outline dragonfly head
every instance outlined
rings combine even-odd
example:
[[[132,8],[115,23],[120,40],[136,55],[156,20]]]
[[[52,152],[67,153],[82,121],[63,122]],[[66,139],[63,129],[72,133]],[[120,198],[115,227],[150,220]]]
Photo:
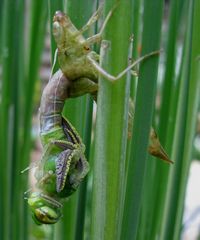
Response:
[[[62,216],[61,211],[60,209],[62,205],[60,203],[53,199],[40,193],[36,192],[35,192],[31,194],[31,195],[28,199],[28,203],[32,212],[32,216],[35,223],[39,225],[44,224],[53,224],[57,222],[60,218]]]

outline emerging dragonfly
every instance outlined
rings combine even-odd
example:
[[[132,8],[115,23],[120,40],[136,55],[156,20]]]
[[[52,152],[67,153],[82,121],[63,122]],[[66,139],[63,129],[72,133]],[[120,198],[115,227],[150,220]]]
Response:
[[[120,78],[139,62],[148,57],[157,53],[156,51],[140,58],[116,77],[113,76],[104,71],[98,64],[99,59],[99,55],[90,48],[91,45],[101,40],[102,33],[112,13],[111,10],[107,16],[99,33],[86,39],[82,35],[99,17],[102,11],[101,6],[92,16],[84,27],[78,30],[66,15],[60,11],[56,12],[53,21],[53,34],[57,45],[59,66],[61,70],[57,71],[50,80],[43,92],[41,100],[40,111],[40,123],[41,139],[44,150],[43,156],[36,169],[35,176],[37,180],[36,191],[31,193],[28,202],[33,214],[33,218],[37,224],[54,224],[60,219],[61,215],[62,201],[73,193],[77,189],[89,170],[89,165],[85,158],[84,153],[85,147],[78,133],[68,120],[62,116],[62,112],[65,100],[71,97],[76,97],[90,92],[96,100],[98,88],[98,76],[101,74],[110,81],[114,81]],[[149,152],[154,155],[158,156],[167,162],[171,162],[161,146],[154,130],[151,130]]]
[[[43,92],[40,108],[40,123],[41,139],[44,149],[44,153],[36,171],[37,186],[38,190],[37,192],[33,192],[28,200],[30,206],[33,213],[33,217],[36,223],[41,224],[41,223],[50,224],[57,222],[61,216],[60,208],[62,208],[61,199],[70,196],[78,187],[89,170],[89,165],[84,156],[85,147],[79,135],[69,121],[62,116],[62,110],[64,106],[64,102],[68,94],[68,88],[69,82],[62,72],[58,71],[49,82]]]

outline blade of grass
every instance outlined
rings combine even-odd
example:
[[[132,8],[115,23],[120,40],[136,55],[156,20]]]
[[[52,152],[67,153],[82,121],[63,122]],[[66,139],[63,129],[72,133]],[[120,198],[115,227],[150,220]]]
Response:
[[[25,84],[25,74],[27,61],[24,61],[24,48],[25,43],[24,34],[24,21],[24,0],[20,0],[15,3],[8,1],[3,1],[2,30],[2,66],[3,74],[2,72],[1,111],[1,125],[0,144],[2,148],[1,155],[1,161],[3,193],[3,203],[1,206],[3,213],[0,217],[3,219],[1,235],[3,239],[27,239],[27,217],[25,204],[23,200],[23,192],[27,181],[23,175],[23,177],[19,175],[21,169],[28,164],[29,149],[28,142],[30,143],[30,123],[31,115],[29,114],[31,111],[32,99],[27,96],[26,93],[34,78],[26,78],[27,82]],[[34,61],[32,61],[31,67],[33,75],[35,67]],[[29,115],[23,122],[24,112]],[[23,143],[22,135],[26,135],[26,139]],[[17,28],[13,23],[18,23]],[[36,38],[39,35],[35,33]],[[34,58],[34,54],[30,57]],[[42,25],[40,21],[40,26]],[[25,108],[25,103],[27,104]]]
[[[0,1],[0,32],[2,32],[2,28],[3,18],[3,12],[4,0]],[[1,33],[0,40],[0,51],[1,53],[2,51],[2,39],[3,35]],[[0,56],[2,55],[0,52]]]
[[[43,49],[44,39],[46,28],[47,12],[46,1],[42,0],[43,1],[32,1],[30,6],[31,10],[28,31],[29,29],[28,36],[29,36],[25,62],[26,66],[25,80],[23,84],[23,92],[25,93],[24,100],[24,113],[23,111],[24,116],[23,123],[24,127],[23,138],[23,143],[22,143],[24,155],[23,160],[25,167],[29,158],[31,143],[31,122],[33,107],[33,98],[38,77],[39,70],[42,50]]]
[[[113,84],[100,77],[99,82],[99,88],[97,112],[97,117],[95,143],[94,164],[92,210],[91,237],[92,240],[106,239],[113,240],[120,239],[120,235],[122,220],[122,213],[124,196],[125,164],[127,133],[127,125],[129,92],[130,82],[125,80],[125,78],[121,79]],[[104,38],[109,40],[110,46],[107,50],[102,47],[102,52],[106,52],[105,59],[102,55],[101,63],[103,68],[116,75],[121,70],[127,66],[127,59],[129,40],[131,33],[131,27],[130,16],[132,7],[131,5],[131,1],[121,1],[118,5],[109,21],[105,31]],[[115,1],[106,1],[105,5],[106,13],[114,6]],[[124,27],[124,23],[123,19],[126,19],[126,27]],[[122,36],[126,40],[122,40]]]
[[[21,101],[20,92],[21,83],[23,78],[23,39],[22,39],[24,28],[24,17],[23,13],[24,7],[24,1],[22,0],[14,4],[9,1],[3,1],[1,32],[2,30],[1,47],[2,79],[1,84],[1,112],[0,116],[1,128],[0,141],[1,149],[0,153],[1,163],[1,182],[3,186],[1,190],[2,196],[1,214],[2,224],[1,239],[24,239],[23,231],[23,227],[26,220],[23,216],[20,211],[23,207],[22,189],[20,185],[19,172],[20,161],[19,157],[20,135],[20,105]],[[13,22],[18,22],[18,29],[14,26]],[[21,218],[21,225],[17,227],[18,221]],[[16,185],[12,185],[14,181]]]
[[[74,239],[75,223],[76,208],[77,202],[77,196],[75,193],[75,195],[71,197],[68,201],[63,207],[63,216],[62,220],[58,223],[56,225],[53,229],[54,230],[53,234],[52,239],[58,239],[62,240],[63,239],[67,236],[69,240],[70,240]],[[56,48],[56,44],[54,39],[52,35],[52,23],[53,17],[56,11],[59,10],[63,11],[64,8],[66,4],[65,3],[64,5],[62,0],[58,1],[49,1],[49,18],[51,34],[51,50],[52,64]],[[65,107],[64,114],[64,115],[68,117],[70,114],[70,118],[68,118],[72,123],[73,125],[76,120],[76,116],[74,112],[69,113],[69,109],[67,107],[67,111]],[[53,70],[55,71],[59,69],[58,60]],[[70,11],[67,11],[68,15]]]
[[[38,79],[39,71],[44,40],[46,30],[47,16],[47,12],[46,1],[42,0],[43,1],[31,1],[28,9],[30,9],[27,14],[28,23],[27,26],[27,45],[26,43],[24,78],[22,85],[23,100],[21,125],[23,126],[22,136],[22,140],[20,152],[24,152],[21,160],[21,170],[28,166],[30,157],[30,151],[32,147],[32,139],[31,132],[32,118],[34,102],[34,96],[36,88],[36,84]],[[27,184],[27,175],[25,174],[20,176],[24,180],[23,191],[26,191],[28,187]],[[28,226],[27,228],[28,222],[27,220],[24,227],[26,230],[26,235],[27,237]],[[24,218],[26,218],[27,214],[26,210],[24,210]],[[30,224],[34,224],[32,220],[31,220]],[[25,207],[27,208],[27,203],[25,203]]]
[[[141,38],[141,34],[142,24],[138,24],[141,22],[142,13],[141,15],[142,3],[144,3],[140,0],[135,0],[137,1],[132,1],[133,8],[132,9],[133,14],[131,19],[133,31],[133,43],[131,47],[132,51],[132,55],[130,54],[129,58],[134,60],[133,61],[138,58],[138,49],[140,44]],[[134,112],[134,103],[136,94],[137,82],[137,77],[135,76],[131,76],[130,91],[130,101],[132,101],[132,107],[130,104],[129,107],[132,108],[133,106],[133,109],[129,109],[129,114],[130,112],[132,116]],[[131,149],[131,141],[132,135],[129,133],[129,135],[127,143],[127,151],[126,170],[126,174],[127,172],[128,163]],[[132,129],[132,120],[130,116],[129,118],[128,126],[129,130],[128,131],[130,132]]]
[[[2,69],[1,78],[1,91],[0,120],[1,127],[0,138],[1,136],[0,143],[0,156],[1,162],[0,160],[1,168],[0,166],[1,173],[0,177],[1,177],[2,186],[1,187],[2,205],[0,205],[1,209],[1,227],[2,231],[0,233],[2,239],[9,239],[8,232],[8,226],[11,222],[10,215],[9,216],[10,210],[10,197],[9,192],[10,182],[8,182],[10,176],[9,174],[8,178],[6,173],[10,172],[9,166],[10,164],[8,160],[8,132],[7,134],[8,129],[7,125],[8,119],[8,107],[10,104],[9,77],[10,79],[8,68],[8,66],[11,66],[11,59],[6,51],[10,50],[11,46],[11,40],[10,36],[12,33],[12,29],[9,33],[9,13],[13,6],[10,6],[8,0],[5,4],[5,0],[3,4],[2,15],[2,26],[1,45],[1,65]]]
[[[194,104],[193,99],[197,100],[192,93],[199,93],[195,88],[195,92],[193,87],[197,88],[196,87],[196,81],[193,77],[194,83],[190,79],[191,53],[192,39],[193,17],[194,1],[188,1],[188,13],[187,30],[185,38],[184,50],[181,75],[181,81],[178,105],[177,120],[176,124],[174,145],[173,152],[173,157],[177,163],[170,174],[170,182],[169,189],[171,193],[168,197],[167,204],[165,210],[165,216],[162,235],[162,239],[180,239],[181,228],[182,212],[183,214],[184,197],[186,185],[186,181],[190,164],[192,148],[191,144],[191,140],[194,136],[194,125],[195,121],[194,116],[195,112],[197,112],[197,106],[193,111],[193,106],[191,109],[191,104]],[[191,112],[194,115],[190,116]]]
[[[200,75],[199,69],[200,65],[197,59],[200,53],[199,40],[200,42],[200,35],[198,25],[200,19],[199,15],[200,5],[199,1],[193,1],[193,4],[190,0],[190,11],[189,26],[191,30],[190,34],[190,38],[186,46],[188,49],[189,55],[192,48],[191,58],[188,59],[191,61],[191,72],[188,73],[190,79],[189,84],[189,95],[187,108],[186,131],[185,139],[184,144],[183,159],[183,166],[181,174],[181,183],[179,193],[178,206],[176,218],[176,222],[174,235],[174,239],[179,239],[181,233],[180,231],[182,224],[183,213],[185,196],[186,189],[189,170],[190,164],[192,157],[193,140],[194,140],[196,124],[197,120],[198,106],[200,98],[200,83],[199,79]]]
[[[136,239],[136,237],[139,221],[139,216],[141,204],[144,179],[145,166],[147,155],[147,151],[148,139],[150,128],[153,111],[156,84],[158,61],[158,57],[152,57],[152,58],[141,64],[137,90],[135,112],[133,128],[132,150],[129,162],[125,204],[124,211],[123,226],[121,238],[126,239]],[[163,4],[163,1],[144,1],[144,26],[142,38],[142,55],[146,54],[154,50],[159,49],[161,24]],[[152,29],[154,30],[154,34],[152,34]]]
[[[161,140],[162,143],[164,144],[167,138],[166,137],[168,125],[165,124],[169,122],[169,115],[171,99],[171,94],[173,93],[174,83],[174,79],[176,63],[176,49],[177,39],[179,27],[183,5],[184,1],[178,1],[180,0],[176,1],[173,1],[170,6],[170,18],[169,20],[168,39],[166,51],[166,60],[165,71],[163,89],[161,96],[162,96],[161,105],[160,109],[161,109],[159,125],[159,136]]]
[[[68,239],[74,239],[76,233],[79,240],[83,235],[84,220],[85,210],[83,205],[84,201],[85,203],[86,193],[83,189],[86,188],[86,184],[80,192],[84,192],[84,194],[78,194],[78,192],[72,197],[69,200],[63,210],[63,217],[62,221],[61,226],[57,227],[60,229],[55,233],[55,239],[64,239],[67,234]],[[75,99],[71,99],[66,102],[64,111],[63,112],[65,116],[66,116],[77,129],[81,136],[83,136],[85,127],[86,121],[91,121],[92,114],[92,103],[87,96],[83,96],[85,97],[80,97]],[[94,1],[89,0],[86,2],[82,2],[75,0],[77,1],[66,1],[64,4],[64,9],[67,9],[67,14],[70,18],[76,27],[79,28],[86,23],[86,22],[92,14],[93,11]],[[52,16],[54,13],[54,11],[58,10],[56,5],[52,6],[50,1],[50,5]],[[90,108],[90,116],[85,115],[87,114],[86,107]],[[90,139],[91,129],[87,129],[88,138]],[[52,51],[56,48],[54,44],[54,49],[52,46]],[[87,144],[86,147],[89,151],[89,147]],[[77,209],[79,203],[79,212]],[[90,7],[85,8],[86,5]]]
[[[133,2],[133,23],[133,60],[137,59],[139,57],[141,48],[141,43],[142,25],[142,14],[143,0],[136,0],[134,1]],[[131,86],[130,95],[133,100],[136,95],[137,79],[137,78],[133,76],[132,77]]]
[[[12,169],[11,174],[12,178],[11,186],[12,186],[11,190],[12,194],[11,196],[12,200],[11,205],[12,221],[11,226],[12,230],[11,239],[26,239],[27,229],[27,216],[28,215],[24,216],[26,212],[24,206],[23,195],[25,183],[24,179],[19,177],[19,173],[23,166],[21,160],[21,153],[20,149],[22,141],[21,140],[21,131],[22,127],[21,125],[22,95],[22,86],[24,78],[24,39],[20,36],[24,36],[24,17],[25,1],[19,1],[15,5],[15,13],[12,14],[14,22],[18,22],[18,27],[15,31],[15,36],[13,39],[14,42],[13,47],[13,64],[15,67],[12,72],[13,74],[12,94],[13,110],[13,116],[11,117],[12,125],[11,129],[8,131],[12,130],[12,141],[9,146],[10,150],[12,153]],[[18,225],[20,218],[21,220],[20,225]]]
[[[86,204],[87,184],[87,178],[86,178],[80,187],[79,192],[78,204],[77,213],[77,217],[75,235],[75,239],[78,240],[84,239],[84,227],[86,211]],[[86,148],[85,155],[86,159],[90,160],[89,159],[90,154],[91,134],[92,127],[93,99],[90,97],[89,96],[86,100],[86,109],[85,124],[85,128],[83,136],[83,141],[85,144]]]
[[[159,136],[160,140],[166,147],[168,153],[170,154],[172,147],[172,143],[174,136],[174,131],[176,115],[177,97],[178,84],[176,82],[175,72],[177,64],[176,60],[177,44],[177,40],[180,29],[180,16],[182,12],[183,6],[183,1],[172,1],[170,7],[169,25],[168,32],[168,40],[166,50],[166,58],[165,73],[163,81],[163,87],[161,97],[161,101],[159,125]],[[154,211],[153,216],[153,220],[151,230],[151,234],[150,238],[154,239],[159,235],[163,217],[163,212],[165,201],[167,185],[168,181],[168,177],[170,166],[163,163],[159,161],[156,161],[156,167],[154,176],[153,189],[154,193],[152,202],[153,206],[157,208],[157,211]]]
[[[66,108],[65,113],[69,118],[77,129],[83,138],[84,143],[86,146],[87,151],[89,151],[90,146],[85,142],[85,138],[88,133],[88,138],[90,138],[91,128],[90,128],[85,131],[86,124],[91,121],[92,115],[92,103],[89,99],[89,96],[84,96],[79,98],[73,99],[66,103]],[[74,210],[72,214],[73,222],[73,233],[73,238],[71,239],[76,239],[81,240],[84,236],[83,232],[84,226],[85,213],[86,191],[87,183],[86,178],[81,185],[77,193],[76,198],[76,205],[74,205]],[[85,1],[80,3],[81,2],[77,0],[75,1],[67,1],[67,5],[68,13],[72,21],[78,29],[82,27],[85,24],[92,14],[94,10],[94,6],[95,2],[90,0]],[[90,110],[90,115],[86,115],[89,113]],[[89,6],[86,9],[85,6]],[[87,158],[88,160],[88,155]],[[87,110],[88,107],[88,111]]]
[[[84,239],[85,236],[84,231],[86,214],[86,205],[91,197],[91,191],[88,191],[87,187],[88,183],[88,178],[91,176],[87,177],[86,178],[80,187],[79,192],[78,202],[77,215],[76,227],[75,234],[75,239],[78,240]],[[86,149],[85,155],[89,162],[91,144],[91,140],[92,122],[93,105],[93,101],[91,97],[87,97],[86,100],[86,106],[85,113],[86,113],[84,117],[85,119],[85,123],[83,127],[83,142],[85,143]],[[84,21],[87,21],[88,19],[92,14],[94,10],[94,1],[89,0],[87,4],[87,6],[91,6],[87,10],[87,16],[84,17]],[[97,27],[97,23],[90,29],[89,30],[89,34],[85,35],[87,37],[96,33]],[[96,10],[98,7],[98,1],[96,1]],[[87,209],[91,214],[91,207]],[[81,7],[83,8],[86,6],[84,5]],[[91,160],[90,162],[90,167],[91,165]]]

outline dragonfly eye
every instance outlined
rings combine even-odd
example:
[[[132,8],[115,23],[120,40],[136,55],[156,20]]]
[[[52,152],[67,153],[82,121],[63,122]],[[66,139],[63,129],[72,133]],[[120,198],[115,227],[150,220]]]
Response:
[[[33,221],[34,219],[35,223],[39,225],[44,224],[53,224],[57,222],[60,219],[61,215],[61,204],[55,200],[50,198],[51,197],[45,196],[45,195],[41,197],[41,193],[35,192],[34,191],[28,200],[28,203],[31,209],[32,213]]]
[[[60,211],[58,209],[54,209],[47,206],[43,206],[43,207],[35,209],[33,217],[34,221],[38,224],[53,224],[55,223],[60,219],[61,215]]]

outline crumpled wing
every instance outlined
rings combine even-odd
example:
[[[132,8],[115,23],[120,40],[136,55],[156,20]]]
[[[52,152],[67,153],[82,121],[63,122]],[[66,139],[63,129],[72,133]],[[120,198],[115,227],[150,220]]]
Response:
[[[69,172],[69,170],[73,155],[73,150],[69,149],[66,150],[60,153],[56,161],[56,190],[58,193],[61,192],[64,188],[68,172]]]

